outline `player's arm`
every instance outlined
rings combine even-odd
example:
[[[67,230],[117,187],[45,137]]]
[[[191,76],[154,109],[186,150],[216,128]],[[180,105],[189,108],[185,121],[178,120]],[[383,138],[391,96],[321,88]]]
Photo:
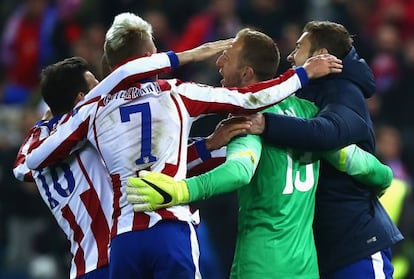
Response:
[[[42,129],[49,129],[43,125],[42,127],[39,123],[30,129],[23,142],[19,150],[13,165],[13,173],[16,179],[26,182],[34,182],[31,170],[27,167],[26,162],[26,156],[28,153],[33,142],[39,141],[42,133]]]
[[[238,116],[225,119],[219,122],[216,127],[214,132],[207,137],[196,138],[192,138],[192,142],[188,145],[187,152],[187,177],[189,177],[207,172],[225,161],[226,153],[226,146],[230,141],[233,138],[242,134],[246,134],[247,129],[250,127],[251,123],[249,119],[243,116]]]
[[[164,174],[144,171],[140,172],[139,178],[128,178],[127,185],[127,197],[128,201],[134,204],[134,211],[143,211],[154,210],[179,204],[192,202],[209,198],[215,195],[233,191],[249,183],[257,166],[260,157],[261,149],[261,139],[253,134],[248,136],[235,139],[227,146],[227,157],[225,163],[206,173],[186,179],[178,181]]]
[[[230,192],[235,190],[249,183],[253,176],[260,157],[262,147],[262,143],[259,137],[252,135],[236,138],[227,145],[226,161],[221,165],[209,172],[196,176],[185,179],[188,187],[190,202],[198,200],[203,200],[219,194]]]
[[[286,115],[282,115],[271,113],[264,113],[263,116],[254,127],[252,133],[261,135],[267,142],[278,145],[318,152],[322,150],[326,151],[346,146],[353,143],[362,141],[372,136],[370,133],[369,124],[360,116],[365,113],[361,110],[365,105],[365,99],[361,96],[359,92],[333,92],[317,93],[326,95],[321,100],[327,100],[320,104],[316,104],[322,109],[317,116],[311,119],[302,119]]]
[[[13,171],[14,175],[18,180],[26,182],[34,182],[31,170],[27,166],[26,161],[26,157],[29,152],[33,149],[33,147],[38,145],[38,143],[42,141],[50,135],[51,127],[57,123],[60,117],[54,117],[49,109],[47,109],[42,117],[42,119],[35,123],[35,125],[30,129],[23,142],[19,150],[13,165]]]
[[[352,144],[337,151],[325,152],[321,156],[337,169],[342,172],[345,172],[360,182],[368,186],[377,188],[377,192],[381,193],[390,186],[393,178],[393,174],[391,168],[381,163],[375,156],[370,153],[365,151],[354,144]]]
[[[204,173],[218,166],[224,162],[226,158],[226,145],[217,150],[208,150],[206,142],[206,138],[193,138],[191,143],[187,146],[187,177],[189,177],[203,173]]]
[[[56,127],[52,134],[43,140],[35,142],[31,145],[31,149],[26,156],[26,163],[28,168],[32,170],[37,170],[52,165],[65,159],[70,156],[73,152],[81,148],[86,141],[89,128],[91,115],[94,111],[95,103],[91,103],[85,105],[74,114],[69,113],[62,116],[59,123]]]
[[[114,88],[123,84],[131,79],[138,80],[142,80],[146,78],[153,77],[159,74],[169,72],[177,68],[182,65],[192,62],[202,61],[212,56],[221,52],[231,46],[232,39],[206,43],[192,49],[176,53],[171,51],[153,54],[149,56],[137,58],[126,63],[115,69],[108,75],[93,89],[85,96],[85,101],[86,101],[107,93]]]
[[[204,114],[213,113],[226,113],[230,112],[234,114],[253,113],[261,110],[277,103],[283,100],[307,84],[309,79],[323,76],[335,72],[341,72],[341,61],[333,56],[327,55],[320,55],[309,59],[304,66],[290,69],[275,79],[265,81],[241,88],[220,88],[200,85],[193,83],[183,83],[179,81],[170,80],[170,85],[173,91],[182,96],[183,102],[190,116],[196,117]],[[332,65],[339,65],[333,68]]]

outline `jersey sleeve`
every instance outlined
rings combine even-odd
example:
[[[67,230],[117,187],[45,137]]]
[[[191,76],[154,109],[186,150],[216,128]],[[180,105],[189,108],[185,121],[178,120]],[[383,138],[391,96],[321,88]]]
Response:
[[[360,115],[364,115],[363,105],[366,101],[361,94],[350,92],[345,92],[330,91],[317,93],[326,97],[321,98],[328,100],[321,104],[317,104],[321,110],[316,117],[309,119],[302,119],[285,115],[280,115],[269,113],[264,114],[266,125],[265,129],[262,135],[267,141],[275,145],[287,146],[310,151],[326,151],[343,147],[353,143],[361,141],[371,137],[369,133],[369,123]],[[329,98],[325,96],[329,94]]]
[[[224,162],[226,158],[226,145],[217,150],[209,151],[206,146],[205,138],[192,138],[192,142],[188,145],[187,152],[187,177],[190,177],[204,173],[211,170]]]
[[[206,114],[213,113],[226,113],[230,112],[235,114],[248,113],[254,113],[280,102],[292,94],[303,86],[309,81],[306,73],[302,66],[294,69],[290,69],[277,78],[271,80],[265,81],[241,88],[229,88],[208,86],[195,83],[185,83],[178,81],[169,81],[172,86],[171,92],[180,95],[187,110],[190,116],[195,117]]]
[[[26,157],[27,167],[32,170],[37,170],[52,165],[65,159],[75,151],[80,149],[87,140],[87,137],[91,116],[94,111],[96,102],[93,102],[80,108],[78,111],[64,115],[54,131],[44,140],[33,143]]]
[[[376,187],[380,189],[385,189],[390,186],[393,178],[393,174],[391,168],[386,165],[381,163],[375,156],[370,153],[365,151],[354,144],[353,144],[336,151],[326,152],[321,156],[337,169],[348,174],[360,182],[368,186]]]
[[[16,179],[26,182],[34,182],[31,170],[28,167],[26,163],[26,157],[29,152],[36,143],[41,141],[49,135],[50,131],[49,127],[47,126],[45,121],[37,123],[34,127],[32,127],[29,131],[20,148],[16,157],[13,167],[13,173]]]
[[[140,80],[155,76],[155,75],[171,71],[179,66],[179,61],[177,56],[174,52],[170,51],[169,52],[157,53],[150,56],[138,58],[122,65],[116,69],[99,83],[97,87],[93,88],[85,97],[85,101],[89,100],[107,93],[112,89],[115,88],[115,89],[132,80]]]
[[[189,192],[190,202],[198,200],[207,199],[212,196],[233,191],[249,183],[257,167],[261,152],[262,146],[261,140],[258,136],[252,135],[247,135],[247,136],[234,139],[227,145],[227,152],[226,161],[216,168],[206,173],[186,179]]]

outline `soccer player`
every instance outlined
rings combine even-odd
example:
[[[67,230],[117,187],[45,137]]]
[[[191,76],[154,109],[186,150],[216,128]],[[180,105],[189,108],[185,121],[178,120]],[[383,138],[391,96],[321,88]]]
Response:
[[[161,172],[179,178],[184,178],[186,171],[186,147],[191,123],[198,117],[204,114],[218,112],[239,112],[244,110],[257,111],[283,99],[296,90],[307,80],[307,76],[313,78],[335,72],[340,72],[340,61],[331,56],[323,56],[311,60],[302,67],[291,69],[279,78],[246,88],[234,89],[217,88],[191,83],[184,83],[178,80],[158,80],[143,83],[138,79],[130,79],[101,97],[92,99],[76,108],[41,145],[34,149],[27,156],[27,164],[32,170],[45,167],[61,160],[82,142],[87,140],[97,149],[110,173],[114,195],[110,253],[110,278],[145,278],[149,277],[176,278],[200,278],[198,266],[198,246],[194,226],[198,221],[188,205],[182,205],[149,213],[134,213],[133,208],[126,200],[125,184],[127,177],[135,175],[138,170],[148,169]],[[139,17],[130,13],[124,13],[115,17],[114,22],[106,34],[105,53],[109,65],[113,70],[133,57],[154,53],[156,49],[152,39],[151,26]]]
[[[138,211],[147,211],[208,198],[217,194],[238,190],[239,205],[238,232],[235,254],[230,278],[319,278],[316,251],[314,243],[312,227],[316,186],[318,178],[319,163],[314,154],[286,148],[277,148],[265,143],[259,136],[249,135],[232,140],[227,147],[226,162],[215,169],[199,176],[177,181],[170,177],[159,173],[142,171],[139,178],[128,178],[128,200],[135,203],[134,209]],[[226,86],[244,86],[274,77],[279,63],[279,53],[271,38],[260,32],[244,29],[238,33],[232,47],[224,52],[217,60],[217,64],[223,77],[222,84]],[[357,179],[361,179],[378,187],[388,187],[392,177],[390,168],[379,163],[374,156],[364,152],[353,145],[336,152],[323,155],[341,170],[351,172]],[[312,103],[291,96],[266,111],[307,118],[315,116],[318,110]]]
[[[295,96],[315,102],[321,112],[314,118],[306,120],[284,115],[265,113],[259,125],[254,125],[256,132],[261,134],[265,141],[276,145],[305,150],[328,150],[354,143],[371,153],[375,152],[375,137],[365,98],[369,98],[375,91],[375,83],[372,72],[364,60],[360,58],[352,44],[352,38],[344,26],[330,21],[313,21],[306,24],[294,50],[288,57],[293,66],[299,66],[311,56],[329,52],[343,59],[344,71],[340,74],[317,80],[308,87],[298,91]],[[392,278],[391,252],[390,247],[403,239],[403,237],[378,200],[377,194],[373,188],[365,187],[351,177],[334,169],[324,161],[322,161],[316,201],[314,228],[321,278],[326,279],[349,278],[361,279],[380,278]]]
[[[53,119],[40,121],[30,131],[18,153],[14,166],[14,174],[19,180],[31,182],[35,182],[43,199],[51,211],[70,242],[70,248],[73,256],[71,265],[70,278],[95,278],[103,279],[109,277],[108,260],[108,250],[112,210],[113,194],[108,172],[100,160],[98,154],[91,144],[87,144],[81,149],[70,155],[69,158],[53,166],[36,171],[31,171],[27,168],[25,159],[30,149],[47,136],[63,115],[71,110],[78,103],[99,95],[100,90],[94,90],[87,94],[98,82],[88,69],[88,65],[84,59],[77,57],[73,57],[49,66],[42,71],[41,82],[41,92],[53,115]],[[220,41],[205,44],[194,49],[182,52],[176,54],[172,52],[156,54],[134,60],[120,67],[109,76],[101,82],[101,87],[110,90],[134,77],[146,78],[158,73],[167,71],[173,67],[193,61],[204,59],[217,53],[222,49],[227,48],[229,42]]]

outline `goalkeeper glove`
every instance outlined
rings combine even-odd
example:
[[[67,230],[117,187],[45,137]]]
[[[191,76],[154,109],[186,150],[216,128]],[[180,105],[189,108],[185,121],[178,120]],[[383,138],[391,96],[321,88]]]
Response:
[[[133,206],[135,212],[151,211],[189,202],[189,193],[186,182],[182,180],[178,181],[167,175],[160,173],[145,171],[139,171],[139,178],[133,177],[129,177],[127,180],[127,188],[126,186],[127,199]]]

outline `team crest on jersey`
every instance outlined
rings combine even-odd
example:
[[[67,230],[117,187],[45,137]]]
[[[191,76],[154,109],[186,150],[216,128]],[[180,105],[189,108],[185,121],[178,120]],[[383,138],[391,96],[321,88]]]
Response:
[[[129,89],[117,91],[115,94],[111,94],[104,97],[102,101],[104,105],[107,105],[110,101],[118,99],[131,100],[150,94],[158,94],[162,91],[158,83],[154,82],[150,82],[150,83],[141,84],[141,87],[137,87],[135,86],[127,88]]]

